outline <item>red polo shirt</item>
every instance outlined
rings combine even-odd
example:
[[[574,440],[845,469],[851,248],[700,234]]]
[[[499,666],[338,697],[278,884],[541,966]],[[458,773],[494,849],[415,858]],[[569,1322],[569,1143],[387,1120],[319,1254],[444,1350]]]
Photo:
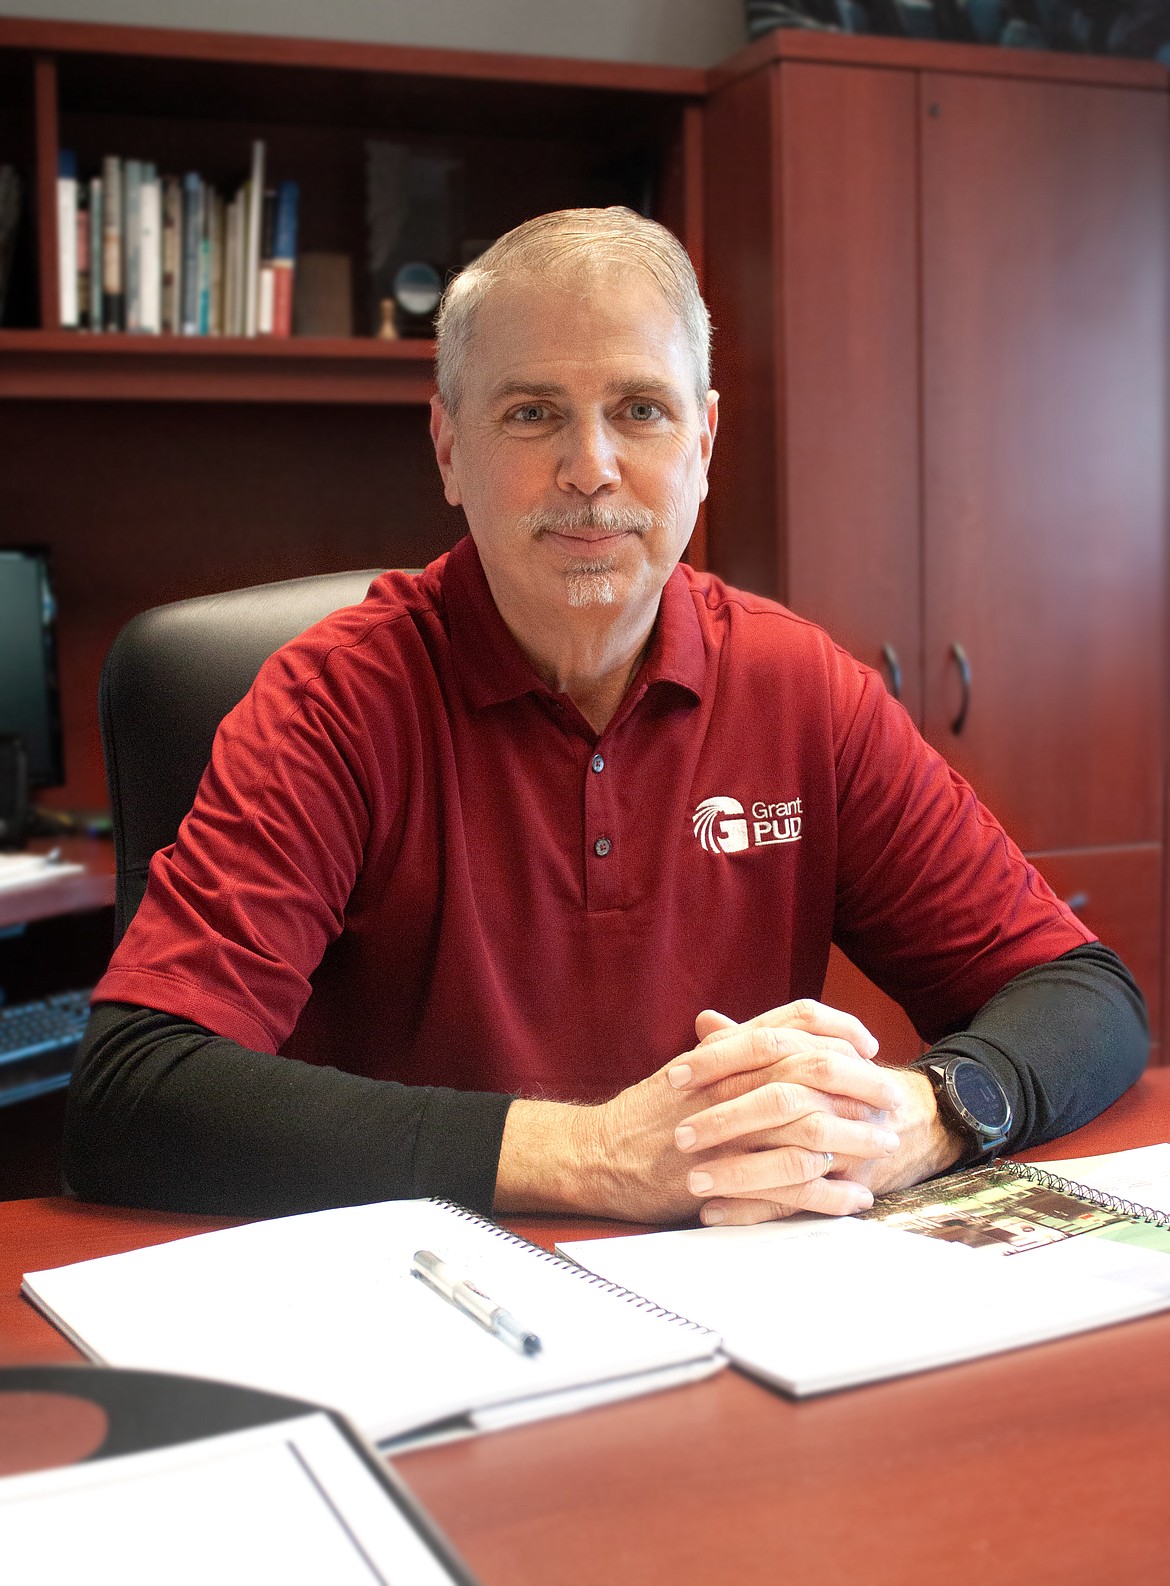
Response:
[[[469,537],[419,575],[384,574],[361,605],[335,614],[277,653],[221,728],[197,800],[174,845],[154,857],[147,894],[94,998],[142,1005],[186,1018],[248,1046],[408,1083],[584,1100],[605,1098],[693,1045],[695,1013],[711,1006],[739,1020],[821,988],[831,939],[903,1004],[929,1042],[958,1027],[1016,973],[1094,939],[1042,881],[971,791],[926,744],[876,676],[791,612],[680,565],[666,584],[650,651],[613,720],[598,737],[569,700],[543,685],[499,617]]]

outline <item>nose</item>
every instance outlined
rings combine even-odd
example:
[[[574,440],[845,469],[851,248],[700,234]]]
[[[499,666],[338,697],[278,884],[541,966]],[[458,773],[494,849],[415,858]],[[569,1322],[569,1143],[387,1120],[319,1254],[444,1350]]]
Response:
[[[616,488],[621,483],[621,471],[617,448],[617,439],[602,418],[587,418],[567,426],[563,432],[563,449],[558,462],[557,482],[560,489],[591,497],[600,491]]]

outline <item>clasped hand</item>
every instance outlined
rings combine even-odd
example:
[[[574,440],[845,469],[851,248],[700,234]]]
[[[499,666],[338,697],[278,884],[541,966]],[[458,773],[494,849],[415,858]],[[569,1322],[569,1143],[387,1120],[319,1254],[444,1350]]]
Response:
[[[754,1223],[806,1210],[845,1216],[872,1206],[874,1191],[913,1182],[938,1168],[937,1114],[930,1085],[922,1076],[876,1065],[877,1041],[856,1018],[806,998],[740,1025],[712,1011],[695,1021],[700,1044],[599,1108],[603,1207],[612,1215],[648,1221],[684,1221],[699,1214],[705,1223]]]

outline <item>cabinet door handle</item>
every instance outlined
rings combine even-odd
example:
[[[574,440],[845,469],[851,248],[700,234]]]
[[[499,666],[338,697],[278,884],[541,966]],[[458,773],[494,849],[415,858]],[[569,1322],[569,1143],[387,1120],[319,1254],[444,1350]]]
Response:
[[[889,690],[892,696],[896,701],[900,701],[902,696],[902,671],[897,653],[893,645],[887,642],[882,646],[882,659],[888,671],[889,677]]]
[[[951,732],[957,736],[961,734],[967,717],[970,702],[971,682],[971,668],[964,647],[956,641],[950,646],[950,654],[958,669],[962,690],[961,704],[958,713],[951,724]]]

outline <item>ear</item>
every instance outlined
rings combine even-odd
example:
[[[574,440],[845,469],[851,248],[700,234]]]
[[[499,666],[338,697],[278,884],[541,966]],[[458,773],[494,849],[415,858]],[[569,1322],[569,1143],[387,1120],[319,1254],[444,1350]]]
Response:
[[[700,439],[702,474],[700,489],[700,500],[705,499],[708,493],[708,473],[718,422],[718,393],[712,390],[708,392],[705,406],[701,415],[701,428]]]
[[[444,487],[445,498],[451,506],[462,505],[462,498],[457,479],[457,466],[455,458],[456,435],[454,421],[437,394],[431,397],[430,433]]]

